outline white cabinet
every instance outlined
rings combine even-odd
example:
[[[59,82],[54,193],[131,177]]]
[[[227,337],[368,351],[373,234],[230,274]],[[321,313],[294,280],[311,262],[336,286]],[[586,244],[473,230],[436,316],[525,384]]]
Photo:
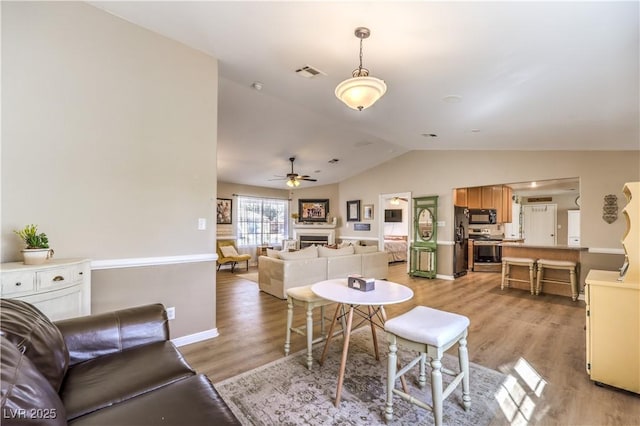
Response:
[[[1,273],[1,287],[0,296],[4,298],[12,298],[26,301],[34,305],[53,321],[91,314],[91,278],[90,261],[85,259],[61,259],[53,260],[41,265],[25,265],[21,262],[3,263]]]
[[[626,253],[626,274],[620,274],[624,271],[612,271],[590,270],[585,280],[587,372],[592,380],[640,394],[640,235],[638,231],[640,206],[640,182],[626,183],[623,190],[628,202],[623,211],[627,224],[627,228],[622,242]]]
[[[585,296],[586,308],[587,370],[591,380],[640,394],[640,284],[619,281],[619,271],[604,271],[591,269],[586,277]]]
[[[567,224],[567,245],[572,246],[580,246],[580,210],[567,210],[568,217]]]

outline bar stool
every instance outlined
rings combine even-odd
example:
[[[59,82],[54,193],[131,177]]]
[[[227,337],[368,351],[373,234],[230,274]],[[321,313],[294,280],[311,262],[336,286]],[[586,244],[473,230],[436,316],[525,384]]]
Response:
[[[307,337],[307,366],[310,371],[313,363],[312,350],[312,345],[326,339],[324,323],[325,317],[324,307],[335,302],[333,302],[315,295],[311,289],[311,285],[308,286],[294,287],[287,290],[287,303],[288,307],[287,314],[287,325],[285,342],[284,347],[285,357],[290,353],[291,331]],[[293,327],[293,310],[294,306],[304,306],[306,313],[306,326]],[[320,307],[320,314],[321,336],[313,340],[313,329],[314,325],[313,314],[313,309]],[[333,335],[342,333],[345,327],[343,323],[343,330],[338,330]]]
[[[542,287],[542,282],[547,282],[561,284],[567,284],[571,286],[572,300],[576,302],[578,295],[577,276],[577,263],[572,261],[542,259],[538,259],[536,289],[536,295],[540,294]],[[569,272],[569,277],[568,281],[554,279],[544,278],[544,269],[564,270]]]
[[[535,282],[534,280],[536,260],[531,258],[507,257],[502,257],[502,273],[501,290],[510,286],[510,281],[527,282],[530,286],[530,291],[533,296],[535,293]],[[511,278],[510,274],[511,270],[511,266],[523,266],[529,268],[529,280]]]
[[[403,399],[422,408],[433,412],[436,425],[442,425],[443,402],[462,381],[462,400],[465,410],[469,410],[471,401],[469,389],[469,367],[467,343],[467,335],[469,323],[468,317],[422,306],[418,306],[406,313],[385,322],[385,327],[389,343],[387,386],[387,395],[385,407],[385,417],[387,421],[391,421],[393,417],[393,394],[398,395]],[[426,357],[431,359],[431,383],[433,406],[411,396],[407,390],[395,389],[395,383],[398,378],[402,378],[409,370],[419,363],[419,375],[418,380],[420,387],[424,387],[426,383]],[[441,360],[445,352],[458,342],[459,366],[461,371],[457,373],[442,366]],[[419,352],[418,356],[398,372],[397,348],[398,344]],[[442,373],[455,377],[443,392]]]

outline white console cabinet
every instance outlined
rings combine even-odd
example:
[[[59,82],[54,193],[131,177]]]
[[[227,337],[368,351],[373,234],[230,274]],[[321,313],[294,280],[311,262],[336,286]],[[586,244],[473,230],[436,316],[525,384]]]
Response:
[[[39,309],[53,321],[91,314],[91,276],[90,261],[86,259],[60,259],[47,261],[47,263],[40,265],[26,265],[21,262],[2,263],[1,268],[1,297],[17,299],[31,303]]]

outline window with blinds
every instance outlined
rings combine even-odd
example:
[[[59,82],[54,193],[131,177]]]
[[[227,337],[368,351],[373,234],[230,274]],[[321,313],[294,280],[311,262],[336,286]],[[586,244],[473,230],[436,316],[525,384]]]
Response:
[[[276,199],[238,196],[237,241],[238,246],[252,246],[281,244],[283,240],[288,238],[288,219],[289,202],[285,199]]]

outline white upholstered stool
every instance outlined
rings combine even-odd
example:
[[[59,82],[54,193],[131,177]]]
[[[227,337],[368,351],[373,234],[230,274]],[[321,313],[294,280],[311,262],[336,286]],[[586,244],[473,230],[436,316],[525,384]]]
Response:
[[[312,345],[326,339],[324,324],[325,315],[324,310],[324,306],[335,303],[318,296],[313,293],[310,286],[295,287],[287,290],[287,302],[288,306],[287,315],[287,325],[285,342],[284,347],[285,356],[289,354],[290,350],[291,331],[307,337],[307,366],[309,370],[312,368],[313,359],[312,354]],[[293,310],[294,306],[304,306],[306,313],[306,322],[305,326],[293,327]],[[321,336],[313,340],[313,329],[314,325],[313,316],[313,309],[319,307],[320,311]],[[340,330],[333,334],[341,333],[344,331]]]
[[[397,395],[409,402],[433,412],[436,425],[442,425],[443,402],[454,389],[462,381],[463,405],[465,410],[469,409],[471,400],[469,389],[469,363],[466,337],[470,319],[461,315],[438,310],[422,306],[418,306],[406,313],[385,322],[385,327],[389,342],[388,372],[387,381],[387,397],[385,407],[385,418],[391,422],[393,415],[393,394]],[[419,362],[420,368],[418,381],[421,388],[426,384],[426,357],[431,358],[431,383],[433,406],[416,399],[404,391],[395,388],[395,382]],[[456,373],[442,366],[441,360],[445,352],[458,342],[458,349],[460,372]],[[397,344],[419,352],[419,356],[411,361],[408,365],[398,371]],[[455,377],[443,392],[442,373]]]
[[[578,296],[577,273],[577,263],[572,261],[538,259],[537,264],[536,295],[539,295],[542,289],[542,282],[547,282],[561,284],[568,284],[571,288],[572,300],[576,301]],[[568,280],[563,280],[544,278],[544,269],[566,270],[569,274]]]
[[[527,282],[530,286],[530,291],[533,296],[535,293],[535,280],[534,282],[536,260],[531,258],[507,257],[502,257],[502,274],[501,289],[504,290],[504,288],[510,286],[510,281]],[[511,266],[521,266],[529,268],[529,280],[511,278]]]

